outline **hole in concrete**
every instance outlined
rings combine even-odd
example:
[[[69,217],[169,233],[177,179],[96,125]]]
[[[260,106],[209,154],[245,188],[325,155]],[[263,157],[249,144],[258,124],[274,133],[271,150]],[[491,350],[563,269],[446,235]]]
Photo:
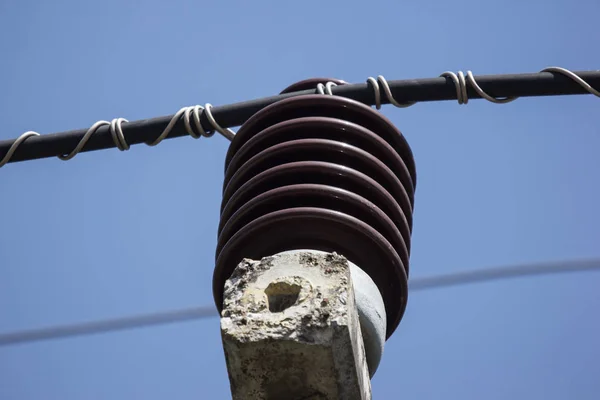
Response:
[[[297,284],[285,282],[273,282],[264,290],[267,297],[269,310],[272,312],[282,312],[295,304],[298,300],[301,289],[301,286]]]

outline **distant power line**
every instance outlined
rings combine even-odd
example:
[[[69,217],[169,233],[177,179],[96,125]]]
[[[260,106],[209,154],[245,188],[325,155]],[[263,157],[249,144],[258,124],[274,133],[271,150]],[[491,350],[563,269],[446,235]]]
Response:
[[[54,339],[66,338],[154,326],[183,322],[218,316],[215,306],[206,306],[163,312],[91,322],[59,326],[0,334],[0,347],[18,344]],[[415,291],[432,289],[492,281],[519,277],[600,270],[600,259],[530,264],[455,273],[424,278],[413,279],[410,283],[410,290]]]
[[[4,334],[0,334],[0,346],[14,345],[14,344],[70,337],[103,333],[160,325],[164,325],[179,322],[191,321],[213,316],[217,316],[216,310],[214,306],[208,307],[199,307],[134,316],[104,320],[68,325],[63,325]]]
[[[600,259],[559,262],[547,262],[524,265],[517,265],[513,266],[461,272],[416,279],[409,283],[409,287],[411,291],[422,290],[453,286],[505,279],[538,275],[544,275],[562,273],[579,272],[595,270],[600,270]]]

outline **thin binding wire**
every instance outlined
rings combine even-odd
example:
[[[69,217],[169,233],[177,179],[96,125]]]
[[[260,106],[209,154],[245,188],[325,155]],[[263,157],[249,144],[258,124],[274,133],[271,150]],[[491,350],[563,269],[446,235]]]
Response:
[[[28,138],[32,136],[40,136],[40,134],[36,132],[32,131],[27,131],[18,137],[11,146],[5,156],[0,161],[0,168],[7,164],[16,150],[20,144]]]
[[[316,89],[318,94],[322,94],[333,95],[332,91],[332,87],[337,86],[338,86],[337,83],[333,82],[326,82],[326,84],[319,83]]]
[[[187,133],[194,138],[211,137],[217,131],[231,141],[236,134],[230,129],[221,127],[215,120],[210,110],[212,105],[208,103],[203,107],[198,105],[181,108],[173,117],[161,135],[152,142],[145,144],[152,146],[159,144],[170,132],[179,118],[183,115]],[[453,72],[447,71],[439,76],[451,79],[455,86],[458,104],[467,104],[469,100],[467,89],[469,84],[482,98],[494,103],[503,104],[514,101],[519,97],[496,98],[484,92],[476,81],[471,71],[467,71],[466,78],[464,73],[460,70],[457,75]],[[129,146],[124,137],[122,129],[122,122],[129,122],[121,117],[110,121],[99,121],[90,127],[73,151],[67,155],[58,155],[61,160],[69,160],[79,153],[94,132],[101,126],[110,125],[111,136],[116,147],[121,151],[128,150]],[[413,106],[417,102],[400,103],[393,97],[389,85],[383,76],[379,75],[376,79],[372,77],[367,77],[367,83],[373,88],[376,109],[380,110],[382,105],[380,87],[382,87],[388,102],[397,107],[404,108]],[[600,98],[600,92],[594,88],[570,70],[560,67],[548,67],[539,72],[552,72],[561,74],[571,79],[592,95]],[[16,139],[0,162],[0,168],[8,163],[19,146],[28,138],[34,136],[40,136],[37,132],[27,131]],[[325,84],[319,83],[316,89],[317,93],[325,95],[333,95],[332,88],[338,85],[332,81]],[[206,132],[200,123],[201,110],[205,112],[213,131]],[[200,133],[195,132],[190,120],[193,116],[194,126]]]
[[[224,128],[218,124],[211,112],[212,104],[206,103],[204,107],[199,105],[183,107],[174,115],[167,126],[159,136],[153,141],[145,144],[149,146],[157,146],[163,139],[167,137],[179,119],[183,116],[184,123],[187,133],[196,140],[202,137],[209,137],[213,136],[215,131],[219,133],[229,140],[233,139],[235,132],[228,128]],[[64,161],[74,158],[83,148],[90,138],[100,127],[108,125],[112,139],[116,147],[121,151],[129,150],[130,146],[127,142],[123,133],[122,123],[130,122],[124,118],[115,118],[110,122],[102,120],[95,122],[86,132],[75,148],[68,154],[58,155],[57,157]],[[7,164],[19,146],[28,138],[34,136],[40,136],[39,132],[27,131],[18,137],[11,146],[6,154],[0,161],[0,168]],[[200,118],[202,110],[206,113],[207,118],[213,129],[207,132],[201,125]]]
[[[440,77],[450,78],[455,85],[458,104],[467,104],[469,100],[467,90],[469,85],[484,99],[490,102],[498,104],[506,104],[519,98],[516,97],[495,98],[484,91],[477,83],[472,71],[468,70],[466,75],[460,70],[457,74],[448,70],[440,75]],[[380,86],[382,87],[388,102],[397,107],[404,108],[414,105],[417,102],[400,103],[393,97],[389,85],[383,76],[379,75],[376,79],[372,77],[367,77],[367,82],[373,88],[375,100],[375,107],[379,110],[382,104]],[[539,72],[552,72],[561,74],[571,79],[582,87],[589,93],[600,98],[600,91],[596,90],[584,80],[571,71],[561,67],[547,67]],[[333,95],[331,87],[336,85],[329,85],[333,82],[329,82],[324,85],[320,83],[317,88],[317,92],[322,94]]]
[[[380,83],[383,88],[385,94],[389,102],[393,105],[399,108],[406,108],[416,104],[416,102],[400,103],[394,98],[391,92],[389,85],[386,80],[381,74],[376,79],[372,77],[367,77],[367,83],[369,83],[374,90],[375,100],[375,105],[377,110],[381,109],[381,100]]]

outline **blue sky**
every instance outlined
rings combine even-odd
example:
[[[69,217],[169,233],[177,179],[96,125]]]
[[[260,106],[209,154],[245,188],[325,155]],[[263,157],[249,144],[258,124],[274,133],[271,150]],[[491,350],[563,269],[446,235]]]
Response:
[[[292,82],[312,76],[332,76],[356,83],[381,74],[390,79],[434,77],[447,70],[472,70],[477,74],[532,72],[554,64],[575,70],[599,69],[597,21],[600,5],[597,1],[412,1],[197,2],[193,1],[104,2],[3,0],[0,4],[0,139],[13,138],[27,130],[49,133],[91,126],[96,120],[123,117],[132,120],[171,114],[183,106],[208,102],[219,105],[275,94]],[[135,146],[128,152],[109,150],[82,154],[67,162],[51,159],[11,164],[0,170],[0,332],[212,304],[211,283],[226,138],[168,140],[155,147]],[[600,132],[597,122],[599,99],[589,96],[521,99],[503,106],[475,100],[462,107],[455,102],[425,103],[404,110],[387,106],[382,110],[405,134],[415,153],[418,175],[411,267],[411,278],[461,270],[573,258],[600,257],[600,189]],[[599,273],[538,277],[413,293],[400,327],[386,345],[383,361],[372,382],[375,399],[597,399],[600,385]],[[0,399],[230,399],[217,318],[195,322],[117,333],[0,348]]]

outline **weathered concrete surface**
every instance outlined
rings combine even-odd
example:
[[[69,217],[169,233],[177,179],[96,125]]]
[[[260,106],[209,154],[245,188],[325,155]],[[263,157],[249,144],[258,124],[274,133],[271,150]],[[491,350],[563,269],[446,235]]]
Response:
[[[290,400],[313,399],[327,400],[348,399],[371,399],[370,383],[349,266],[345,258],[336,254],[301,252],[280,254],[257,261],[245,260],[241,262],[225,285],[224,304],[221,321],[221,332],[233,399],[258,400],[286,399]]]
[[[355,297],[355,304],[357,309],[369,372],[372,379],[380,363],[383,354],[386,337],[386,314],[385,305],[379,289],[369,275],[352,262],[348,261],[350,269]],[[284,253],[294,253],[300,251],[308,251],[314,254],[328,254],[322,251],[312,250],[291,250]]]

